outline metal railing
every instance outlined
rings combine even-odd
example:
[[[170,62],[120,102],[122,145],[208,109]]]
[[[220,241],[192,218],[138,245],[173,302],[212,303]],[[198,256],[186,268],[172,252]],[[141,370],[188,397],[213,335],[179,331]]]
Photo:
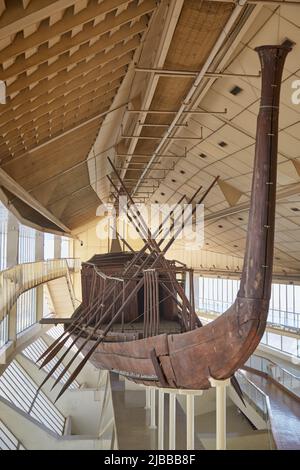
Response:
[[[16,302],[19,296],[26,291],[51,280],[61,277],[69,275],[70,271],[77,272],[80,268],[80,259],[52,259],[54,260],[41,261],[17,265],[12,268],[0,272],[0,322],[10,311]]]
[[[257,355],[252,355],[244,365],[256,370],[257,370],[266,374],[276,382],[277,382],[283,387],[295,395],[300,398],[300,378],[284,368],[278,364],[264,357]]]
[[[269,326],[279,327],[283,329],[300,330],[300,313],[280,310],[270,308],[268,315],[268,322],[267,322]],[[233,302],[223,301],[208,299],[200,299],[198,309],[207,312],[213,312],[217,314],[221,314],[227,310],[231,306]]]
[[[260,416],[265,420],[267,420],[269,414],[268,405],[268,398],[266,394],[249,379],[246,376],[242,371],[237,371],[236,376],[243,392],[247,399]]]
[[[78,301],[76,301],[70,274],[80,271],[81,264],[79,259],[68,258],[64,258],[20,264],[6,270],[0,272],[0,350],[13,338],[37,321],[36,302],[23,302],[32,295],[29,295],[34,291],[36,287],[52,280],[62,277],[66,278],[72,301],[75,310],[78,306]],[[17,310],[14,314],[16,317],[16,325],[11,326],[10,322],[12,309],[16,304]]]
[[[261,417],[266,423],[266,428],[268,432],[269,442],[270,449],[275,449],[276,445],[273,436],[270,417],[271,411],[270,407],[269,398],[262,390],[247,377],[243,371],[239,370],[235,374],[243,393],[245,401],[247,401]]]

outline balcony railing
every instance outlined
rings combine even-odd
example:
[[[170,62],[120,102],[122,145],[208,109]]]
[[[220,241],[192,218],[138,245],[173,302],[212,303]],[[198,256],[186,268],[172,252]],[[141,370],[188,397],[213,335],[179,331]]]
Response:
[[[258,355],[252,355],[245,364],[245,366],[263,373],[265,374],[274,381],[300,399],[300,378],[276,363],[275,363],[268,359]]]
[[[268,396],[255,384],[247,377],[243,371],[239,370],[236,374],[236,377],[243,392],[244,398],[256,411],[261,417],[265,422],[266,428],[268,432],[269,444],[270,449],[275,449],[276,445],[274,440],[272,431],[270,415],[271,415],[271,410]]]
[[[285,330],[298,331],[300,332],[300,313],[280,310],[270,308],[268,316],[268,325]],[[213,312],[217,314],[221,314],[227,310],[231,306],[233,302],[222,301],[209,299],[199,299],[199,309],[206,312]]]
[[[80,259],[52,259],[54,260],[41,261],[17,265],[12,268],[0,272],[0,322],[8,314],[20,295],[26,291],[44,283],[63,276],[68,276],[70,272],[77,272],[80,268]]]
[[[238,371],[236,374],[237,379],[244,394],[247,398],[247,400],[255,409],[262,418],[267,421],[269,412],[268,407],[268,398],[266,394],[261,390],[250,380],[246,376],[242,371]]]
[[[15,304],[20,295],[27,291],[51,280],[65,276],[69,280],[70,273],[79,271],[80,267],[80,260],[68,258],[69,259],[57,259],[21,264],[0,272],[0,321],[1,329],[7,329],[6,320],[12,308]]]

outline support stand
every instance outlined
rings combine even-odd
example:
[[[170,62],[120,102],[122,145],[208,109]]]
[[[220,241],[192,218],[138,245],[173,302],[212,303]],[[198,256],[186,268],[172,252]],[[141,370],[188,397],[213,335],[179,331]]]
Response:
[[[158,450],[163,450],[164,448],[164,391],[159,390],[159,394],[158,413]]]
[[[169,396],[169,450],[175,450],[176,448],[176,394],[174,393],[170,393]]]
[[[212,386],[216,388],[216,450],[226,450],[226,388],[230,383],[230,379],[224,380],[217,380],[210,378],[210,382]]]
[[[157,428],[156,423],[156,388],[152,387],[151,386],[150,393],[150,429],[155,429]]]
[[[148,409],[150,409],[150,389],[151,388],[147,387],[145,389],[145,396],[146,400],[145,407],[146,411]]]
[[[187,394],[186,397],[186,413],[187,435],[187,450],[194,450],[194,395],[192,394]]]

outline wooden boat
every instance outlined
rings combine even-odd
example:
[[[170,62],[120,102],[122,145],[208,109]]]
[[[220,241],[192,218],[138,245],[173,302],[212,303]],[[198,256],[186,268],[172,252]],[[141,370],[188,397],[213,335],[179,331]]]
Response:
[[[265,331],[271,290],[274,239],[279,102],[282,72],[286,56],[290,49],[284,46],[261,46],[256,49],[260,58],[262,70],[262,85],[260,109],[257,122],[257,135],[247,242],[240,288],[234,303],[226,312],[210,323],[202,326],[195,312],[192,291],[189,300],[185,294],[184,280],[192,276],[186,267],[167,261],[164,256],[170,243],[163,249],[144,225],[138,212],[131,219],[145,240],[145,247],[138,253],[133,252],[98,255],[82,266],[83,303],[73,316],[71,324],[66,327],[64,333],[42,357],[43,365],[49,362],[70,336],[85,356],[63,388],[60,394],[68,387],[89,359],[99,368],[115,371],[134,381],[147,385],[185,389],[206,389],[210,387],[210,378],[222,380],[233,377],[236,370],[242,366],[257,347]],[[70,366],[77,354],[73,355],[65,370]],[[127,191],[119,177],[121,189]],[[181,283],[177,280],[180,271]]]

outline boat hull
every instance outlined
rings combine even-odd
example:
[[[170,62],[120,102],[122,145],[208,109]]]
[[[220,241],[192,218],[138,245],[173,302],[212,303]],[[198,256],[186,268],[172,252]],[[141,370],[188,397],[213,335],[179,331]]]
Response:
[[[91,361],[97,368],[110,370],[125,376],[130,380],[141,384],[167,388],[202,390],[210,388],[210,378],[221,380],[231,378],[235,371],[244,364],[258,344],[265,329],[268,309],[268,301],[238,299],[227,312],[212,322],[202,327],[189,332],[169,335],[165,334],[134,341],[113,343],[107,342],[99,344],[91,357]],[[94,341],[90,341],[83,350],[83,353],[87,353],[93,345]],[[256,314],[259,309],[260,315]]]

